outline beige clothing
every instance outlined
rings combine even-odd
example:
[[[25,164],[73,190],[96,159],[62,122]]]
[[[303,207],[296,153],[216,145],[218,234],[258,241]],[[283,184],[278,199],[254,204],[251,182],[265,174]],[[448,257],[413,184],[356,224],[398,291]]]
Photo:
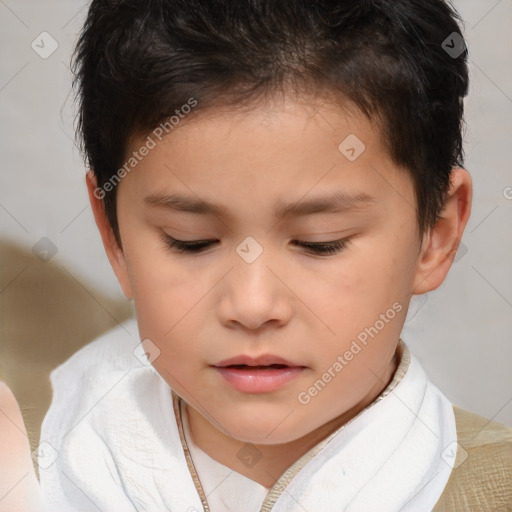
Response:
[[[512,512],[512,428],[485,418],[455,406],[454,407],[457,428],[458,446],[455,464],[446,487],[433,512]]]

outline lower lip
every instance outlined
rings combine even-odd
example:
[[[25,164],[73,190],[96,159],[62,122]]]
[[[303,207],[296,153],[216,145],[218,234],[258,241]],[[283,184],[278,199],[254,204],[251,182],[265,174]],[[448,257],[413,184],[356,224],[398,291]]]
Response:
[[[298,377],[305,368],[303,367],[290,367],[274,369],[240,369],[229,367],[214,367],[230,385],[239,391],[247,393],[260,393],[271,392],[276,390]]]

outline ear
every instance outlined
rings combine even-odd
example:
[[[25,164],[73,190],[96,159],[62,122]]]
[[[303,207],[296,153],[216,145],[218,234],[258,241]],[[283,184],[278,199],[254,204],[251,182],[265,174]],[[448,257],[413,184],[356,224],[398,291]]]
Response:
[[[123,251],[119,246],[116,239],[112,228],[106,214],[103,199],[105,192],[97,187],[97,180],[93,170],[89,170],[86,175],[86,181],[90,202],[93,212],[96,224],[99,230],[106,253],[112,267],[116,275],[125,296],[131,300],[132,294],[126,262]]]
[[[422,247],[420,251],[412,293],[418,295],[434,290],[442,284],[453,262],[471,211],[472,189],[472,183],[470,175],[464,168],[454,168],[450,176],[450,185],[446,202],[435,225],[431,229],[423,238]]]

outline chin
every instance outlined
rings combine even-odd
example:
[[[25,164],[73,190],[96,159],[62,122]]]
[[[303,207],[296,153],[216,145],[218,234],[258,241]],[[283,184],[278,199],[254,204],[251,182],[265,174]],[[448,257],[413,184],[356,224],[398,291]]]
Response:
[[[273,416],[260,414],[255,414],[254,417],[247,417],[243,419],[239,416],[231,418],[227,418],[222,422],[225,427],[225,434],[241,442],[254,444],[267,445],[285,444],[296,440],[304,436],[308,433],[294,415],[291,413],[287,419],[286,415]],[[297,428],[300,424],[301,428]]]

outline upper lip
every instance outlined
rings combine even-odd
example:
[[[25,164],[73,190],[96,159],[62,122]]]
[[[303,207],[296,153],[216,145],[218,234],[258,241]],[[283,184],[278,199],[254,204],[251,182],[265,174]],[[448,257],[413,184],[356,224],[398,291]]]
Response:
[[[266,354],[255,357],[253,357],[246,355],[241,355],[223,360],[213,365],[216,367],[225,367],[233,365],[262,366],[269,366],[274,364],[285,365],[291,367],[297,367],[302,366],[278,356],[270,354]]]

